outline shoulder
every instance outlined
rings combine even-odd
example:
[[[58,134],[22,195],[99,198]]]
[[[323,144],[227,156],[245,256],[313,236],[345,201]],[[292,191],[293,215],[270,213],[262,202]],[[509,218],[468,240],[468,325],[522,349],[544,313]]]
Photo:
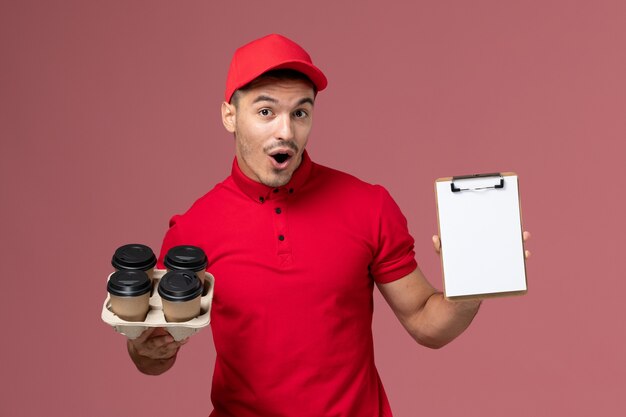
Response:
[[[223,202],[229,198],[233,198],[235,194],[235,185],[233,179],[229,176],[223,181],[217,184],[210,190],[192,203],[184,213],[174,215],[170,221],[170,227],[177,223],[179,225],[187,223],[195,224],[198,220],[207,218],[207,213],[213,212],[223,206]]]
[[[205,194],[198,198],[191,206],[189,210],[193,210],[213,203],[214,201],[225,198],[230,195],[234,194],[236,190],[236,186],[232,177],[233,176],[229,176],[221,182],[217,184]]]
[[[355,190],[365,192],[374,192],[382,187],[379,185],[369,183],[351,174],[326,166],[314,163],[312,168],[311,179],[315,185],[323,184],[327,186],[336,186],[348,187]]]
[[[351,174],[332,168],[322,165],[314,163],[311,178],[311,186],[317,189],[322,188],[326,193],[335,194],[340,194],[343,196],[358,200],[362,198],[368,199],[369,203],[378,202],[387,199],[392,199],[389,193],[383,185],[369,183]]]

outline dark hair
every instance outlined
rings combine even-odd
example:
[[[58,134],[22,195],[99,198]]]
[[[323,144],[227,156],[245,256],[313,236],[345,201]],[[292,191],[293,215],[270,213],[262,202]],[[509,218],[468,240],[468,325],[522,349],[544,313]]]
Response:
[[[260,82],[268,80],[278,81],[285,80],[301,80],[310,84],[314,91],[314,95],[318,93],[314,83],[304,74],[298,71],[291,69],[274,69],[276,70],[271,70],[262,74],[250,82],[236,90],[231,97],[230,103],[237,107],[239,98],[241,93],[253,88]]]

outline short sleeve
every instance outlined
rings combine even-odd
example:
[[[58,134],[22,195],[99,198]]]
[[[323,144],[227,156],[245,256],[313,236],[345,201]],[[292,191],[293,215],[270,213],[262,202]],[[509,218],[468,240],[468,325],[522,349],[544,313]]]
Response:
[[[170,218],[169,224],[169,228],[166,233],[164,237],[157,263],[157,268],[161,269],[165,269],[163,262],[168,250],[173,247],[179,245],[184,244],[180,234],[180,227],[178,223],[181,219],[182,215],[175,215]]]
[[[379,201],[377,217],[377,229],[375,233],[377,237],[377,249],[370,267],[370,272],[376,282],[381,283],[387,283],[402,278],[412,272],[417,268],[414,249],[414,239],[409,233],[406,219],[400,209],[386,189],[380,186],[376,186],[379,192]]]

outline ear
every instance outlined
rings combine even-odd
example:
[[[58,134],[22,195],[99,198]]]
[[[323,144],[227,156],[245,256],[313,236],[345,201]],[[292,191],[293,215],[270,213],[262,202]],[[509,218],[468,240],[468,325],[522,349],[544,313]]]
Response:
[[[235,132],[236,120],[236,107],[229,103],[223,101],[221,108],[222,121],[224,126],[228,132],[233,133]]]

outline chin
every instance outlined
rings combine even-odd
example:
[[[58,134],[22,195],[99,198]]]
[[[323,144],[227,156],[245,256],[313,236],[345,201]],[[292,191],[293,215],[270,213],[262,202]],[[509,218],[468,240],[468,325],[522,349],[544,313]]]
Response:
[[[269,187],[276,188],[281,187],[287,184],[290,181],[274,180],[269,180],[267,181],[262,181],[263,184]]]
[[[282,173],[282,175],[274,175],[267,177],[262,181],[261,182],[265,185],[271,187],[280,187],[285,185],[290,181],[291,177],[291,173],[287,174],[288,173]]]

